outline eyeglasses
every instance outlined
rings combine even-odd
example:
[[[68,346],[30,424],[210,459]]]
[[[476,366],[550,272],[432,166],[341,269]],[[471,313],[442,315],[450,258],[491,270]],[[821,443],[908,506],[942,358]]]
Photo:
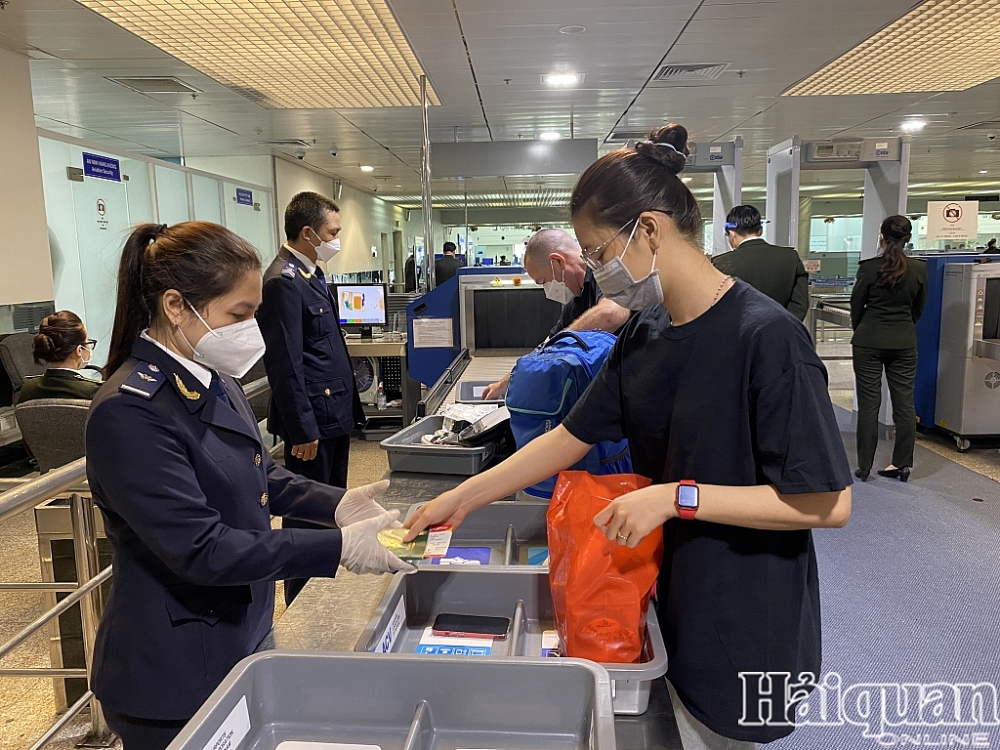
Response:
[[[581,248],[581,254],[587,266],[592,270],[597,270],[603,266],[598,259],[605,248],[612,242],[627,228],[639,219],[639,216],[623,224],[608,240],[591,250]]]
[[[92,351],[96,346],[98,342],[96,339],[90,339],[85,342],[84,346],[85,346]]]

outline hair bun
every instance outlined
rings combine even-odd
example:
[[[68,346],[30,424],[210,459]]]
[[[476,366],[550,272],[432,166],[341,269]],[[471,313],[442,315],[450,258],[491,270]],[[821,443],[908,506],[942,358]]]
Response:
[[[639,141],[635,147],[638,153],[659,163],[672,174],[677,175],[685,168],[690,151],[688,147],[688,131],[682,126],[674,122],[651,131],[647,140]]]

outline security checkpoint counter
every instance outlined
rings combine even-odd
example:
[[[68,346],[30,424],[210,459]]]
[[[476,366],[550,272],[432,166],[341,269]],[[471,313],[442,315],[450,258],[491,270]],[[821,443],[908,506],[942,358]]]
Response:
[[[276,623],[258,650],[310,650],[351,652],[375,612],[377,605],[391,582],[392,576],[358,576],[341,569],[336,579],[312,579]],[[681,750],[681,745],[664,680],[660,679],[654,684],[648,709],[642,716],[615,716],[617,750]],[[403,516],[412,504],[428,501],[459,484],[465,477],[446,475],[397,473],[386,474],[391,481],[390,489],[379,499],[388,510],[399,509]]]

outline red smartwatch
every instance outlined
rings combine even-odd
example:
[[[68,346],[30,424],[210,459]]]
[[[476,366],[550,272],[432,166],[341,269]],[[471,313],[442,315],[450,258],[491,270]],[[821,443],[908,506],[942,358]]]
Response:
[[[681,480],[678,485],[676,492],[675,503],[678,513],[679,518],[683,520],[694,520],[700,503],[700,491],[695,481],[691,480]]]

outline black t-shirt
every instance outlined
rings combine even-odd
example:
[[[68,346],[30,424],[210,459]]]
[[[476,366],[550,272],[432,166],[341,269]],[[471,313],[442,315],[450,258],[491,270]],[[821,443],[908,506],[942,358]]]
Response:
[[[549,334],[549,339],[565,329],[575,321],[585,312],[594,307],[603,296],[592,271],[588,267],[585,277],[581,294],[564,305],[559,319]]]
[[[780,306],[740,280],[711,310],[684,326],[671,326],[667,311],[659,306],[633,317],[626,326],[606,364],[563,423],[573,436],[589,444],[628,437],[635,471],[661,484],[689,478],[700,483],[727,486],[773,485],[783,494],[839,491],[852,484],[849,465],[827,389],[827,374],[802,324]],[[659,580],[658,615],[664,631],[669,660],[669,677],[691,713],[715,732],[741,741],[768,742],[790,733],[792,728],[739,726],[744,701],[739,672],[819,672],[821,663],[820,603],[816,560],[810,531],[765,531],[705,522],[672,519],[664,526],[665,552]]]

